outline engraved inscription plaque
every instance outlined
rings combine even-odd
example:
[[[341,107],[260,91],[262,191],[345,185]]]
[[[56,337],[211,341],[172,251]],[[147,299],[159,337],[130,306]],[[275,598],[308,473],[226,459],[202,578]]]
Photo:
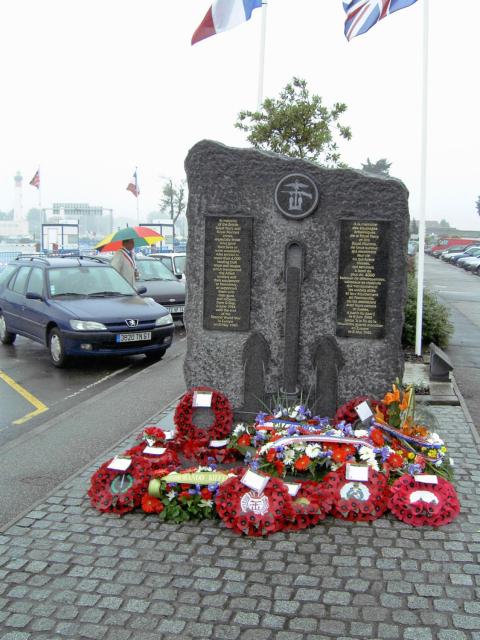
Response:
[[[205,218],[205,248],[203,325],[205,329],[225,331],[247,331],[250,327],[251,263],[253,218],[244,216],[226,217],[212,215]]]
[[[357,337],[375,339],[383,338],[385,334],[385,317],[387,292],[389,223],[385,221],[377,221],[342,220],[341,225],[337,309],[337,322],[336,335],[342,337]]]

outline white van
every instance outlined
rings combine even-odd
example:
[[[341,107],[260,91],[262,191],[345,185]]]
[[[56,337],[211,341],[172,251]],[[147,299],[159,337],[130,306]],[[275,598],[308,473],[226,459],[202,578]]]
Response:
[[[179,280],[185,281],[186,253],[174,252],[170,253],[155,253],[149,254],[149,258],[150,257],[160,260]]]

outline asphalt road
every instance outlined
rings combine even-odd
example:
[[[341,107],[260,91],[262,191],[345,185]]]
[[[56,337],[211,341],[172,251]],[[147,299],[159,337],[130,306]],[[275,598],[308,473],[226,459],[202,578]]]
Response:
[[[51,394],[63,399],[51,410],[43,412],[31,421],[15,425],[11,424],[3,432],[4,439],[0,444],[0,526],[32,506],[66,479],[112,448],[139,425],[144,424],[150,417],[176,400],[184,391],[183,364],[187,341],[184,336],[177,336],[161,362],[147,366],[144,360],[116,377],[100,381],[101,372],[79,366],[62,374],[55,370],[44,381],[44,390],[54,386],[52,379],[62,387],[53,389]],[[36,352],[32,352],[29,362],[19,365],[17,378],[26,376],[25,369],[37,367],[34,356]],[[79,393],[65,393],[73,382]],[[92,386],[86,389],[78,385],[88,380]],[[4,396],[1,406],[7,401]],[[12,389],[5,393],[16,392]]]
[[[454,326],[454,332],[450,340],[449,346],[445,350],[454,365],[453,375],[464,398],[477,430],[480,431],[480,277],[469,273],[462,269],[426,255],[425,260],[425,272],[424,283],[426,288],[435,293],[439,301],[446,305],[450,310],[450,320]]]
[[[52,366],[47,349],[43,346],[18,335],[15,344],[7,346],[0,344],[0,446],[8,441],[34,429],[47,420],[63,413],[80,402],[84,402],[98,393],[142,370],[150,365],[144,356],[112,358],[88,358],[78,359],[66,368],[58,369]],[[174,343],[182,340],[186,336],[182,323],[176,323]]]

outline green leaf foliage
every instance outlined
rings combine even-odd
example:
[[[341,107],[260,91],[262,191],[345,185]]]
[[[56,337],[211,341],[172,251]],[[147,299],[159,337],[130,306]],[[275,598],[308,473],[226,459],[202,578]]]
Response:
[[[254,148],[275,152],[283,155],[310,160],[329,167],[342,166],[336,137],[350,140],[352,135],[349,127],[342,124],[338,121],[348,108],[345,103],[335,103],[331,109],[325,106],[320,95],[310,95],[305,79],[295,78],[281,91],[278,98],[266,98],[259,111],[241,111],[235,126],[248,134],[247,139]]]
[[[445,305],[441,304],[433,293],[425,289],[423,293],[422,336],[422,344],[427,345],[433,342],[441,348],[447,347],[451,336],[453,332],[453,326],[449,320],[450,313],[448,308]],[[415,346],[416,326],[417,286],[417,281],[413,274],[408,274],[407,299],[405,309],[405,317],[403,331],[403,342],[404,346]]]

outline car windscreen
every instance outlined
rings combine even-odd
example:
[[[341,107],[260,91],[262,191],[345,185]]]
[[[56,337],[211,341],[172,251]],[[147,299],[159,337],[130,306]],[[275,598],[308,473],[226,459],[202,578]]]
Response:
[[[112,267],[107,266],[103,267],[75,266],[70,267],[54,268],[48,270],[48,292],[51,297],[68,296],[105,296],[132,295],[136,292],[127,281]]]
[[[151,280],[167,280],[171,281],[176,279],[169,269],[159,261],[155,259],[145,259],[143,260],[137,260],[136,265],[140,275],[140,280],[150,281]]]
[[[175,256],[174,258],[175,266],[175,272],[180,273],[184,274],[185,272],[186,260],[186,256]]]

